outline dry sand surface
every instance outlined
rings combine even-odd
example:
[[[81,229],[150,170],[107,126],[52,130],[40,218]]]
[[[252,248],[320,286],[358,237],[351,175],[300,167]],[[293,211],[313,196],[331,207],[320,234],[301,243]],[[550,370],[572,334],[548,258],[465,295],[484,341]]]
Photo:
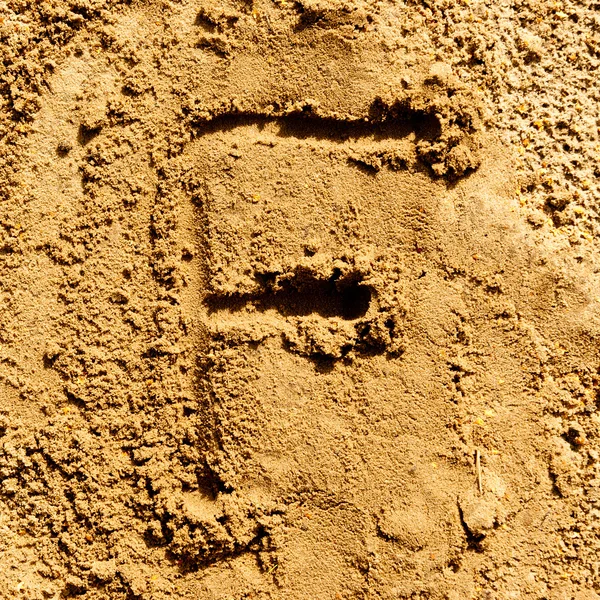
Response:
[[[481,0],[0,0],[0,598],[13,599],[199,600],[502,599],[592,600],[600,598],[600,84],[600,5],[591,1]]]

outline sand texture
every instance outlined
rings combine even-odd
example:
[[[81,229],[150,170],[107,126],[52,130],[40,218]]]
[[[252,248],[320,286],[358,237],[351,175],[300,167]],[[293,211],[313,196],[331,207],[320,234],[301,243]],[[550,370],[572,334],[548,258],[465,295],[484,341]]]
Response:
[[[600,598],[600,124],[600,6],[592,2],[447,0],[0,0],[0,598],[119,600],[510,600],[591,600]]]

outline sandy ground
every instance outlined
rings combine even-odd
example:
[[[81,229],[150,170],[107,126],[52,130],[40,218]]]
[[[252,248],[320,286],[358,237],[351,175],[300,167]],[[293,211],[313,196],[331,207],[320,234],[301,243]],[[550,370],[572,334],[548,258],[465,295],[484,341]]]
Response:
[[[501,1],[291,0],[2,0],[0,4],[0,575],[0,598],[142,600],[508,599],[593,600],[600,594],[600,250],[599,125],[600,6],[591,2]]]

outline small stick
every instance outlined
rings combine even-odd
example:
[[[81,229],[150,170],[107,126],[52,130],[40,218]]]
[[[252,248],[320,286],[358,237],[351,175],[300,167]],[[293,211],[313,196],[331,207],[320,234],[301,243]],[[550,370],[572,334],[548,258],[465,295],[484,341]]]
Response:
[[[480,452],[478,448],[476,451],[475,459],[478,484],[479,493],[481,494],[483,493],[482,482],[481,462],[480,457]]]

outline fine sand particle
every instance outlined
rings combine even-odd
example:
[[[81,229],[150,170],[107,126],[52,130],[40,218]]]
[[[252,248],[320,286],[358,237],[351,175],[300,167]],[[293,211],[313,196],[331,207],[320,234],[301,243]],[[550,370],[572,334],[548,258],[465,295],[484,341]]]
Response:
[[[594,4],[538,1],[513,3],[368,1],[0,0],[0,598],[143,600],[509,599],[592,600],[600,594],[600,247],[598,7]]]

